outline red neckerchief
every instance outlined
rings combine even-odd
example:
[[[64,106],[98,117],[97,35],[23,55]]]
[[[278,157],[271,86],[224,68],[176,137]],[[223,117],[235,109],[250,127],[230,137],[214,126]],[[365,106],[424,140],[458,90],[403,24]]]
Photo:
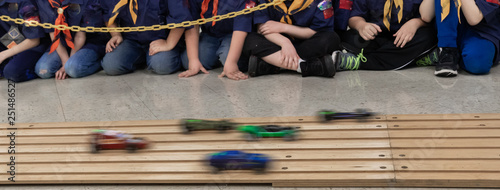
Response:
[[[202,8],[201,15],[200,13],[201,18],[204,18],[204,15],[208,9],[208,7],[210,0],[203,0],[202,4]],[[214,0],[213,7],[212,16],[216,16],[217,15],[218,1],[219,0]],[[212,26],[214,26],[216,22],[217,21],[213,21]]]
[[[62,2],[65,0],[61,0],[61,3],[57,1],[58,0],[48,0],[48,1],[52,7],[53,8],[57,8],[58,14],[58,16],[55,22],[55,25],[63,25],[68,26],[67,22],[66,24],[66,19],[64,15],[64,10],[70,5],[67,5],[63,7]],[[56,50],[60,43],[61,34],[61,30],[57,29],[54,29],[54,40],[52,46],[51,44],[50,53],[51,53]],[[71,34],[69,30],[63,30],[62,33],[64,33],[66,43],[69,47],[73,49],[74,47]]]

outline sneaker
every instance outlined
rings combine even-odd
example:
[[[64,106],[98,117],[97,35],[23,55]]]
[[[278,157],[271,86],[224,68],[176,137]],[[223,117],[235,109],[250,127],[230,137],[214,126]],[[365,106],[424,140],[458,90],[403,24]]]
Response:
[[[322,57],[309,60],[300,63],[301,71],[303,77],[312,76],[317,76],[328,77],[330,78],[334,76],[336,72],[335,65],[334,63],[331,55],[327,55]]]
[[[435,48],[423,57],[416,61],[416,65],[419,66],[433,66],[437,64],[439,60],[439,48]]]
[[[459,53],[457,48],[451,48],[443,47],[445,48],[440,48],[439,60],[436,66],[434,75],[442,77],[452,77],[457,76],[458,72],[457,71],[458,69]]]
[[[359,67],[361,62],[366,62],[367,58],[363,56],[363,48],[360,53],[358,55],[354,55],[353,53],[338,51],[334,52],[335,62],[337,71],[352,70],[357,70]]]
[[[252,55],[249,60],[248,73],[250,77],[255,77],[263,75],[274,74],[275,74],[279,73],[280,69],[280,68],[270,64],[257,57]]]

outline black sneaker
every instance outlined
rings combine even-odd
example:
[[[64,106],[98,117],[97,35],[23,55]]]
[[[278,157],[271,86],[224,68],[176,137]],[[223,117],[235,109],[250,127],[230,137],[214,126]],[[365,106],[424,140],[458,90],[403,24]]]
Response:
[[[458,72],[457,71],[458,69],[459,53],[457,48],[453,48],[443,47],[445,48],[440,48],[439,60],[437,64],[436,63],[435,73],[433,73],[437,76],[444,77],[452,77],[457,76]]]
[[[330,78],[334,76],[336,72],[335,64],[334,63],[331,55],[327,55],[322,57],[312,59],[305,62],[301,62],[299,66],[301,67],[302,76],[304,77],[311,76],[315,76],[330,77]]]
[[[255,77],[263,75],[273,74],[277,74],[280,72],[280,68],[270,64],[257,57],[252,55],[249,60],[248,73],[250,77]]]

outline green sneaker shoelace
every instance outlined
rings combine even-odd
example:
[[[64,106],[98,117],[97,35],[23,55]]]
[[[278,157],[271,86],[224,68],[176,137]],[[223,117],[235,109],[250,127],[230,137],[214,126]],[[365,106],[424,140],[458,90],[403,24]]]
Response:
[[[344,62],[346,63],[343,68],[343,69],[348,70],[356,70],[358,69],[361,62],[366,62],[367,60],[367,59],[363,54],[364,49],[362,49],[360,53],[355,57],[356,56],[347,56],[347,61],[346,59],[345,61],[346,57],[342,57],[342,62],[346,61]]]

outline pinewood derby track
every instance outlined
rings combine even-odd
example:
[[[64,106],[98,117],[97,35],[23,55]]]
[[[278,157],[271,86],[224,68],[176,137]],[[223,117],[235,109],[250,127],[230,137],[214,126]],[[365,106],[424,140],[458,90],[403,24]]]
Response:
[[[247,142],[238,131],[234,130],[223,133],[215,131],[196,131],[191,134],[182,134],[179,120],[150,121],[82,122],[16,124],[17,130],[10,130],[8,124],[1,125],[0,146],[4,147],[0,153],[1,173],[0,184],[79,184],[126,183],[140,184],[151,183],[171,184],[246,183],[271,184],[275,186],[284,186],[395,187],[500,187],[500,114],[442,114],[440,115],[379,115],[362,122],[354,120],[337,120],[326,123],[321,122],[315,117],[236,118],[231,121],[243,124],[272,124],[300,126],[300,133],[297,141],[285,141],[281,138],[265,138],[255,142]],[[225,171],[219,174],[212,174],[210,168],[205,161],[207,154],[225,150],[242,150],[246,152],[268,154],[273,160],[270,167],[264,175],[247,170]],[[92,129],[105,129],[120,130],[153,141],[149,148],[130,153],[124,150],[105,150],[97,154],[90,153],[89,136]],[[10,156],[15,156],[15,182],[8,181]],[[7,149],[11,140],[6,136],[15,131],[15,154],[8,154]]]

